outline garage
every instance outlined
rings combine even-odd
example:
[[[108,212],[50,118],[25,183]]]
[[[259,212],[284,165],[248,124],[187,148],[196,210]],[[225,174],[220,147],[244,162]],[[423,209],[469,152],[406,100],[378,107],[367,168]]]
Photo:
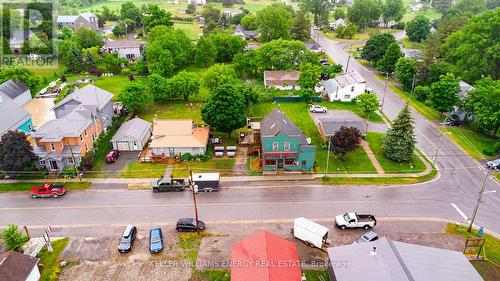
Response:
[[[140,118],[135,118],[125,122],[122,126],[121,126],[113,137],[111,141],[112,146],[114,150],[125,151],[142,151],[145,147],[151,135],[152,124]]]

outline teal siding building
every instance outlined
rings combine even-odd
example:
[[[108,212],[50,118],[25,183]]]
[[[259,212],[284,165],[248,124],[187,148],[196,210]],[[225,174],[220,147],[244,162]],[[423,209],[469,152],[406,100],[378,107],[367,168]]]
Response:
[[[9,131],[22,131],[26,133],[31,133],[34,128],[30,114],[24,109],[7,96],[0,92],[0,120],[2,120],[0,123],[0,137],[4,134]]]
[[[292,121],[288,119],[284,113],[276,109],[263,119],[260,124],[262,150],[262,163],[263,171],[309,171],[313,168],[315,159],[315,146],[309,144],[305,136],[302,132]]]

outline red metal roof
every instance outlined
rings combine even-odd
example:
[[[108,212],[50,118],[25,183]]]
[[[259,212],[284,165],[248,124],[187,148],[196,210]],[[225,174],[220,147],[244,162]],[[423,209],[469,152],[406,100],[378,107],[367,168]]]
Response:
[[[252,236],[245,238],[232,246],[231,263],[231,281],[301,281],[301,269],[295,244],[264,230]]]

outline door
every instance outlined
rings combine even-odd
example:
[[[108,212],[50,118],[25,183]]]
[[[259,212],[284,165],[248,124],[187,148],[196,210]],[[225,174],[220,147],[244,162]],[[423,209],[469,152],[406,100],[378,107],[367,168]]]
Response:
[[[121,142],[117,142],[117,150],[122,151],[129,151],[130,149],[129,142],[119,141]]]
[[[137,141],[136,143],[134,140],[133,145],[133,150],[139,150],[138,147]]]
[[[53,170],[58,170],[58,166],[57,161],[53,160],[51,160],[49,161],[50,167],[50,169]]]
[[[277,158],[277,168],[279,169],[283,169],[284,165],[283,166],[284,162],[283,158],[279,158],[278,160]]]
[[[175,152],[174,148],[169,148],[169,156],[171,157],[175,157]]]

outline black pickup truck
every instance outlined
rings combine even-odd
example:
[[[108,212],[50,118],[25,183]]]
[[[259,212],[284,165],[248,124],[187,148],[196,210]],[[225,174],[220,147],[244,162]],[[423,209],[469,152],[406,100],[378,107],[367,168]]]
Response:
[[[152,186],[153,192],[169,192],[174,191],[178,192],[183,191],[186,186],[186,181],[185,179],[173,178],[165,178],[161,177],[161,178],[152,182]]]

